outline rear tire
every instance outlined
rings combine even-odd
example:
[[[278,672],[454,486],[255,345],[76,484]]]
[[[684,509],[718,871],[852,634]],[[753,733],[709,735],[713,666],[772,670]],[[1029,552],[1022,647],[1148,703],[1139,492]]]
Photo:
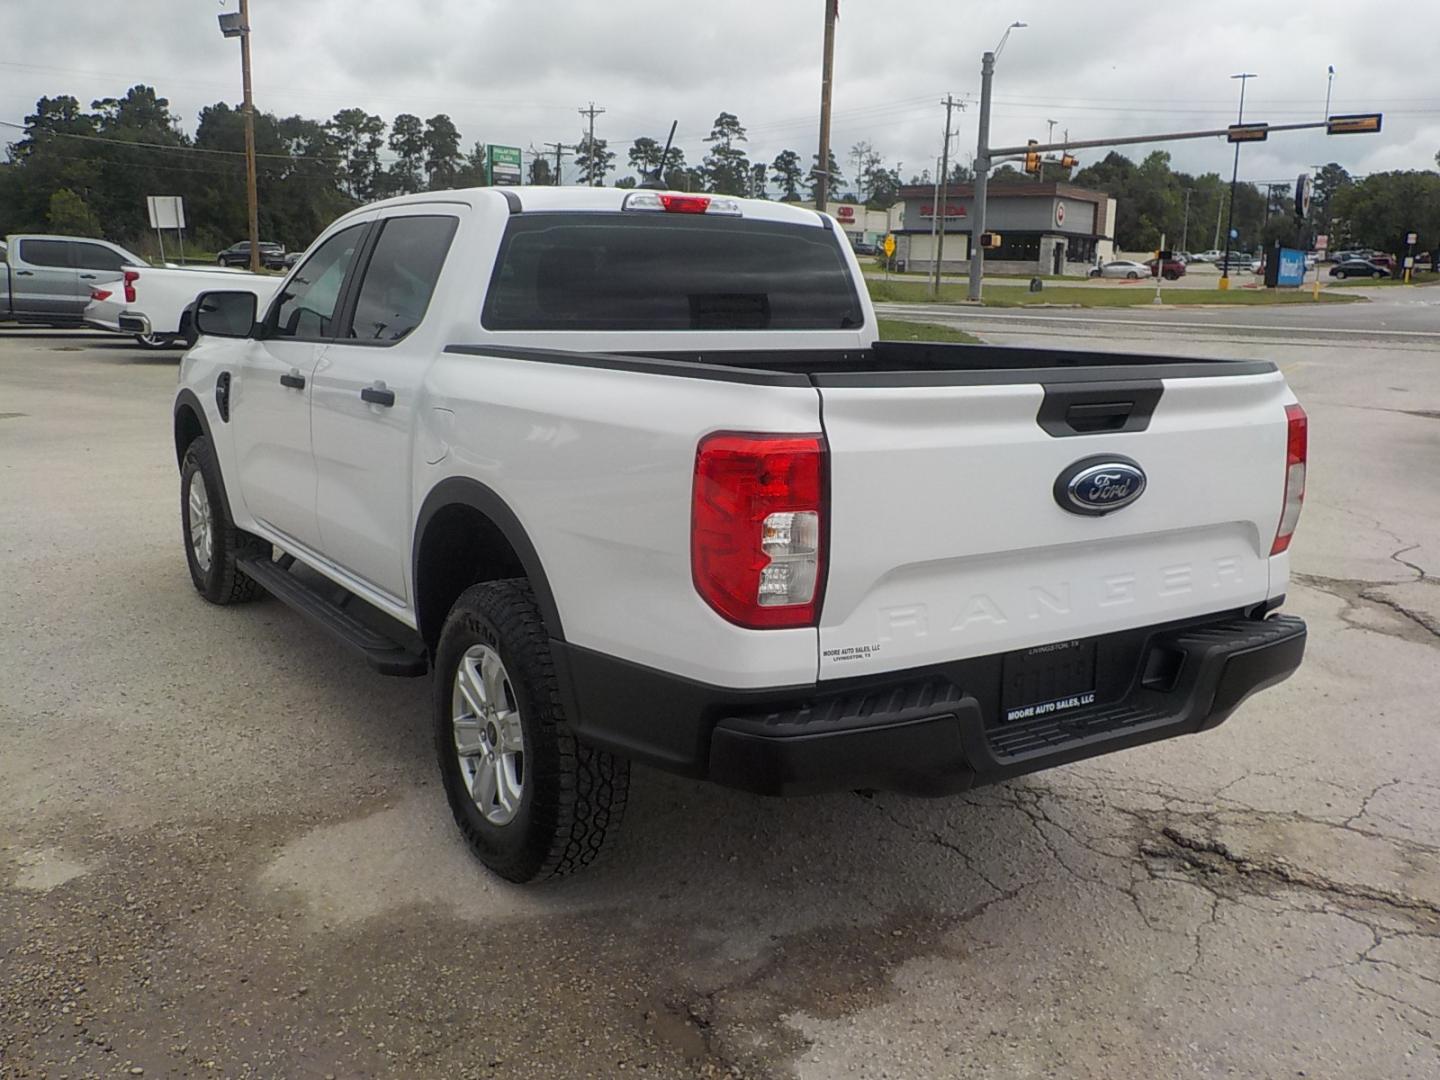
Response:
[[[1138,272],[1132,270],[1127,273],[1127,278],[1131,280],[1138,280],[1139,276]]]
[[[471,852],[494,873],[519,884],[572,873],[593,863],[607,837],[616,834],[628,795],[629,761],[575,740],[565,716],[546,629],[529,584],[521,578],[473,585],[456,600],[441,632],[434,668],[434,733],[441,778],[456,822]]]
[[[135,334],[135,339],[142,348],[155,351],[171,348],[176,343],[176,335],[149,334]]]
[[[218,464],[208,438],[202,436],[193,440],[186,449],[181,468],[181,506],[182,532],[187,561],[195,588],[210,603],[223,605],[251,600],[262,592],[258,584],[237,567],[238,558],[254,555],[270,556],[271,545],[237,528],[231,519],[223,497]]]

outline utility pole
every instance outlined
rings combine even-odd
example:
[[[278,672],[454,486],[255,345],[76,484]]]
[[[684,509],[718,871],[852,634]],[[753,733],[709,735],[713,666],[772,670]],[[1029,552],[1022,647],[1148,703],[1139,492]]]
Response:
[[[239,11],[243,32],[240,39],[241,45],[244,125],[247,177],[248,226],[250,246],[250,271],[258,274],[261,269],[259,245],[257,173],[254,125],[254,109],[252,93],[249,0],[239,0]]]
[[[989,129],[991,110],[992,85],[996,59],[996,52],[986,51],[982,58],[982,78],[974,184],[974,211],[972,215],[968,286],[968,299],[978,303],[982,296],[984,252],[978,241],[985,228],[988,176],[991,166],[989,147]]]
[[[560,186],[562,182],[561,179],[562,157],[565,149],[565,144],[559,142],[547,143],[541,144],[548,149],[553,149],[555,156],[555,178],[553,182],[554,186]]]
[[[588,172],[587,182],[592,186],[599,186],[597,182],[595,152],[595,138],[594,133],[595,117],[606,112],[605,108],[597,108],[591,100],[586,108],[578,109],[580,115],[588,117],[589,122],[587,148]]]
[[[937,239],[934,248],[934,273],[931,293],[933,298],[938,298],[941,279],[943,251],[945,231],[945,211],[948,201],[949,178],[948,173],[948,155],[951,138],[952,111],[958,104],[963,110],[963,104],[954,100],[949,93],[942,103],[946,110],[946,115],[938,189],[939,195],[935,208],[935,216],[938,223]]]
[[[822,213],[826,212],[830,189],[829,163],[830,159],[830,133],[835,31],[835,23],[838,17],[838,0],[824,0],[825,8],[819,138],[817,159],[815,193],[816,209]]]
[[[1048,126],[1047,137],[1047,143],[1053,143],[1053,131],[1058,121],[1051,119],[1047,119],[1046,122]],[[1043,183],[1045,179],[1044,163],[1042,161],[1040,170],[1036,175],[1036,183]]]
[[[1189,208],[1192,190],[1188,187],[1185,192],[1184,215],[1184,220],[1182,230],[1182,242],[1180,246],[1180,252],[1187,252]]]
[[[941,186],[941,176],[940,171],[941,159],[937,157],[933,199],[932,200],[932,225],[930,250],[933,258],[937,249],[937,237],[942,215],[940,211]]]
[[[1229,265],[1232,242],[1233,222],[1235,194],[1238,182],[1238,164],[1240,153],[1240,143],[1236,142],[1230,194],[1230,203],[1225,235],[1226,247],[1219,288],[1226,291],[1229,287]],[[1230,76],[1241,81],[1240,99],[1237,125],[1243,124],[1243,109],[1246,84],[1248,80],[1257,76],[1251,73],[1242,73]]]

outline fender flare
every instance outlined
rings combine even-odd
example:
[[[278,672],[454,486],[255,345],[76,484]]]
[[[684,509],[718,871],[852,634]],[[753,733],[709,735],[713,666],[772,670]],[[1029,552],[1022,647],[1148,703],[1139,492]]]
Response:
[[[199,397],[190,388],[182,388],[177,394],[172,411],[172,421],[174,435],[178,436],[179,417],[182,408],[187,408],[194,413],[198,420],[203,436],[208,439],[212,447],[216,446],[208,415]],[[220,467],[217,450],[216,473],[220,489],[219,495],[226,510],[234,521],[233,506],[228,497],[223,471]],[[183,465],[184,451],[179,446],[176,437],[177,464]]]
[[[503,498],[483,483],[468,477],[452,476],[436,484],[425,498],[417,518],[412,545],[412,568],[411,591],[418,597],[421,546],[429,523],[440,510],[453,505],[464,505],[482,514],[494,524],[520,560],[552,640],[564,642],[563,629],[555,599],[536,549],[518,518]]]

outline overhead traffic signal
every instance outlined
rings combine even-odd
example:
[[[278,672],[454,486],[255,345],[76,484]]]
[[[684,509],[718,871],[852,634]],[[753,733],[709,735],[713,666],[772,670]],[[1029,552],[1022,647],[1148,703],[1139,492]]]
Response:
[[[1327,118],[1327,134],[1364,133],[1379,133],[1382,128],[1382,114],[1361,114],[1335,115]]]
[[[1037,150],[1031,149],[1026,152],[1024,160],[1024,172],[1033,175],[1040,175],[1042,167],[1040,154]],[[1027,145],[1032,148],[1038,146],[1038,140],[1030,139]]]
[[[1074,156],[1067,153],[1062,153],[1059,162],[1060,167],[1067,170],[1072,169],[1079,163]]]
[[[1002,243],[1002,238],[1001,234],[993,232],[981,232],[978,238],[978,246],[983,249],[990,250],[998,249]]]

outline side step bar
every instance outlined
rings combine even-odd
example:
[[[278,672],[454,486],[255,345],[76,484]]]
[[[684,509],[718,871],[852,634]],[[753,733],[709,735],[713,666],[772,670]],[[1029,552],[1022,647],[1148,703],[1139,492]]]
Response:
[[[251,556],[236,560],[239,568],[271,594],[362,655],[372,668],[384,675],[406,677],[424,676],[429,669],[427,656],[411,650],[383,633],[366,625],[269,558]]]

